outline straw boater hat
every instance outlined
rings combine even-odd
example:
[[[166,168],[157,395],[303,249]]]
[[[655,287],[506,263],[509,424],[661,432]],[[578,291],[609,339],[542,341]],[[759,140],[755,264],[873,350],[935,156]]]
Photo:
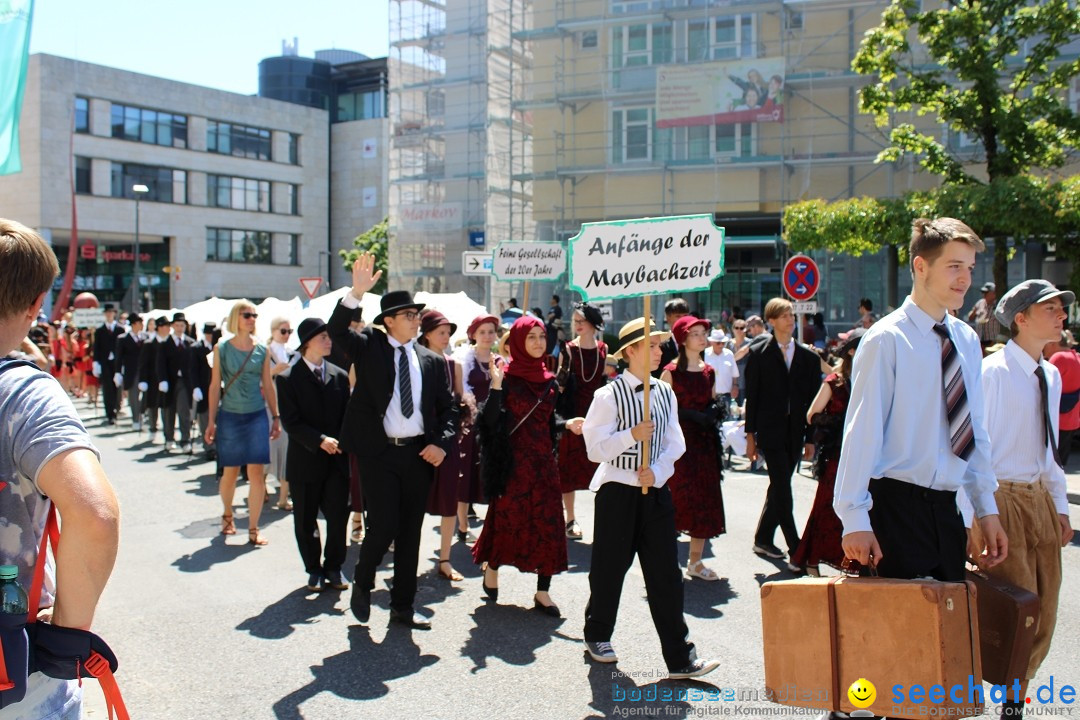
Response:
[[[646,334],[644,318],[636,318],[625,324],[620,330],[618,342],[618,350],[611,356],[618,360],[623,360],[623,351],[628,347],[645,338]],[[650,319],[650,328],[649,337],[660,337],[662,343],[669,337],[669,333],[661,331],[656,329],[655,321]]]

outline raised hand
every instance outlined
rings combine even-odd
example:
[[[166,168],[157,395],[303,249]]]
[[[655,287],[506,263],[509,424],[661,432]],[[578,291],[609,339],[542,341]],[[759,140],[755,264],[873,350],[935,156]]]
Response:
[[[373,253],[363,253],[355,261],[352,268],[352,288],[351,293],[358,299],[362,299],[363,294],[371,290],[381,278],[382,270],[375,271],[375,257]]]

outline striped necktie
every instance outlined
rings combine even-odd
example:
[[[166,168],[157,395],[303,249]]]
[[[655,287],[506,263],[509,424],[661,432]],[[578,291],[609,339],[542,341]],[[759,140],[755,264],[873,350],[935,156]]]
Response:
[[[410,369],[405,346],[399,346],[400,353],[398,364],[398,380],[401,411],[403,416],[407,418],[411,417],[414,410],[411,383],[411,378]]]
[[[968,460],[975,446],[972,422],[968,405],[966,389],[959,355],[944,324],[939,323],[934,325],[934,331],[942,338],[941,358],[945,405],[949,426],[949,433],[952,452],[963,460]]]

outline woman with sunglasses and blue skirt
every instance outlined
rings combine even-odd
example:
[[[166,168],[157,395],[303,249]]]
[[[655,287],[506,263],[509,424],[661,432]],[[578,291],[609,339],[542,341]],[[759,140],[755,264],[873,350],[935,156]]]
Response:
[[[271,377],[271,358],[265,346],[258,343],[254,336],[257,314],[255,306],[243,298],[233,305],[224,328],[235,336],[215,345],[209,402],[209,419],[205,437],[207,443],[216,443],[219,461],[224,470],[218,488],[224,507],[221,533],[227,535],[235,534],[232,507],[237,478],[241,466],[246,465],[249,484],[248,506],[249,514],[249,543],[257,546],[266,545],[268,541],[259,534],[258,523],[266,493],[264,467],[270,461],[270,441],[281,435],[281,429],[275,387]],[[273,421],[268,421],[267,408]]]

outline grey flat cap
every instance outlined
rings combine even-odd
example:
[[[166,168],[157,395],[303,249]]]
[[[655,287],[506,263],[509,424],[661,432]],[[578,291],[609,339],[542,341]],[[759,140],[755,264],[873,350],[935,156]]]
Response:
[[[1013,321],[1016,314],[1024,311],[1032,305],[1046,301],[1059,296],[1064,306],[1068,306],[1076,300],[1073,292],[1066,290],[1060,290],[1048,281],[1040,279],[1029,279],[1020,283],[1008,291],[998,302],[995,312],[995,316],[1002,325],[1008,327]]]

